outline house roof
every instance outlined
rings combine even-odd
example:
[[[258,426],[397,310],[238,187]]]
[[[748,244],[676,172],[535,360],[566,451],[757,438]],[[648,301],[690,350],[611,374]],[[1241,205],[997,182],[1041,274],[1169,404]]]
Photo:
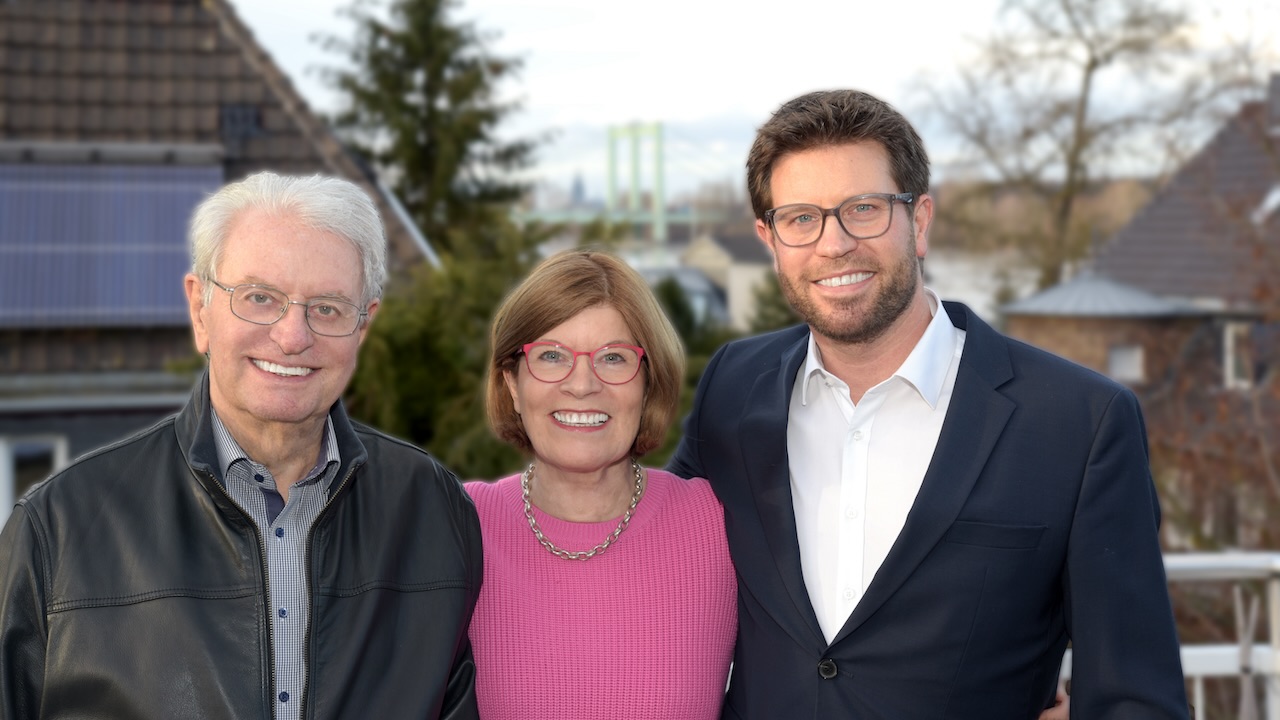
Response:
[[[74,155],[87,148],[104,163],[102,150],[127,146],[220,147],[224,180],[232,181],[264,168],[289,174],[319,173],[343,177],[360,185],[379,203],[389,240],[392,267],[419,262],[431,250],[388,191],[381,187],[313,112],[225,0],[149,0],[145,2],[103,2],[92,0],[8,0],[0,3],[0,141],[14,162],[57,162],[57,146],[70,146]]]
[[[1003,306],[1001,310],[1005,316],[1054,316],[1124,318],[1145,317],[1167,317],[1193,315],[1203,312],[1185,301],[1159,297],[1147,292],[1092,273],[1087,273],[1023,299]]]
[[[736,233],[732,234],[715,235],[714,239],[730,256],[735,263],[756,264],[772,264],[772,258],[768,250],[754,233],[746,234]]]
[[[1280,220],[1272,197],[1280,182],[1280,134],[1280,75],[1272,78],[1270,101],[1248,103],[1191,159],[1131,222],[1119,231],[1095,259],[1094,269],[1114,280],[1162,297],[1182,299],[1210,309],[1250,308],[1266,283],[1274,283],[1280,269]]]

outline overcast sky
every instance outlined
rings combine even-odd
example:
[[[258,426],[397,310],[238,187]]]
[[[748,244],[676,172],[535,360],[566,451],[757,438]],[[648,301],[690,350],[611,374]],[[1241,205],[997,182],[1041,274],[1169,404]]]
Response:
[[[525,68],[503,92],[523,102],[524,109],[503,126],[506,135],[523,136],[553,131],[556,140],[539,151],[537,175],[564,188],[579,174],[593,197],[603,195],[608,128],[636,122],[663,123],[668,197],[712,181],[742,186],[742,165],[755,128],[783,101],[812,89],[853,86],[881,96],[913,117],[920,98],[917,89],[933,72],[944,74],[970,50],[972,39],[986,34],[999,8],[999,0],[927,0],[871,3],[866,0],[737,0],[647,0],[641,4],[589,0],[462,0],[455,15],[496,36],[489,46],[495,55],[522,57]],[[315,109],[332,110],[337,99],[321,82],[314,68],[344,60],[322,50],[313,35],[350,32],[351,22],[337,13],[350,0],[231,0],[242,18]],[[1275,0],[1220,0],[1227,32],[1244,25],[1280,27],[1280,3]],[[619,145],[619,158],[627,157],[628,149]],[[652,153],[644,147],[642,166]]]

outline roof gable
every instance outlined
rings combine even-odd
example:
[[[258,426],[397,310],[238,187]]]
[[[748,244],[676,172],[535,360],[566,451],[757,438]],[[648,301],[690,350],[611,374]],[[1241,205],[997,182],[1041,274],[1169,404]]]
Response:
[[[1056,316],[1120,318],[1181,316],[1198,313],[1192,306],[1173,300],[1159,297],[1101,276],[1089,273],[1080,275],[1031,296],[1004,306],[1001,311],[1007,316]]]
[[[387,231],[392,265],[418,262],[429,249],[408,218],[396,210],[394,197],[360,166],[314,113],[240,20],[227,0],[149,0],[145,2],[104,2],[92,0],[8,0],[0,3],[0,142],[11,148],[28,142],[46,147],[59,143],[91,144],[214,145],[221,147],[223,174],[228,182],[265,168],[288,174],[319,173],[343,177],[362,186],[378,203]]]
[[[746,234],[737,233],[714,236],[715,241],[730,255],[734,263],[747,264],[772,264],[772,258],[767,248],[754,233]]]
[[[1252,306],[1265,283],[1274,282],[1275,263],[1280,252],[1280,225],[1274,212],[1264,211],[1265,201],[1280,183],[1280,151],[1274,118],[1264,102],[1247,103],[1132,221],[1115,235],[1094,261],[1095,270],[1117,281],[1159,296],[1182,299],[1212,310]]]

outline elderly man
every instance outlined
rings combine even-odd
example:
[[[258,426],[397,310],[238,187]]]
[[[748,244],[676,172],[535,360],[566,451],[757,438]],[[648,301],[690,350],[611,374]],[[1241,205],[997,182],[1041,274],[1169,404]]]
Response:
[[[466,632],[483,574],[477,514],[454,476],[423,451],[350,421],[339,399],[356,366],[357,353],[377,310],[385,273],[385,234],[373,203],[358,187],[340,179],[259,174],[221,189],[198,207],[191,223],[192,270],[184,279],[196,347],[209,358],[208,370],[179,414],[137,435],[87,455],[20,499],[0,538],[0,717],[259,718],[475,718],[474,669]]]

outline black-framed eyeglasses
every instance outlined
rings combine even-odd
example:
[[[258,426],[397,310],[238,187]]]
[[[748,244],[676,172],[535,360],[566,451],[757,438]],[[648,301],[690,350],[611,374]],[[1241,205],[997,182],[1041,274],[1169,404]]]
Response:
[[[605,345],[592,351],[576,351],[564,345],[545,341],[524,344],[521,349],[525,357],[526,366],[533,377],[542,382],[551,383],[563,381],[570,376],[579,356],[588,356],[593,372],[600,381],[612,385],[626,384],[637,376],[645,351],[638,346],[622,344]]]
[[[834,216],[845,233],[856,239],[863,240],[875,238],[885,234],[890,228],[893,212],[893,203],[898,202],[909,205],[915,201],[915,193],[869,193],[848,198],[835,208],[822,208],[813,204],[788,204],[765,211],[764,217],[769,223],[776,239],[783,244],[792,247],[804,246],[815,242],[821,237],[827,216]]]
[[[230,288],[212,279],[213,284],[229,294],[230,309],[235,316],[250,323],[261,325],[273,325],[285,316],[290,305],[299,305],[303,307],[306,321],[310,329],[318,335],[333,337],[344,337],[355,333],[368,313],[352,303],[334,298],[312,298],[305,301],[292,301],[284,292],[271,286],[256,284],[240,284]]]

